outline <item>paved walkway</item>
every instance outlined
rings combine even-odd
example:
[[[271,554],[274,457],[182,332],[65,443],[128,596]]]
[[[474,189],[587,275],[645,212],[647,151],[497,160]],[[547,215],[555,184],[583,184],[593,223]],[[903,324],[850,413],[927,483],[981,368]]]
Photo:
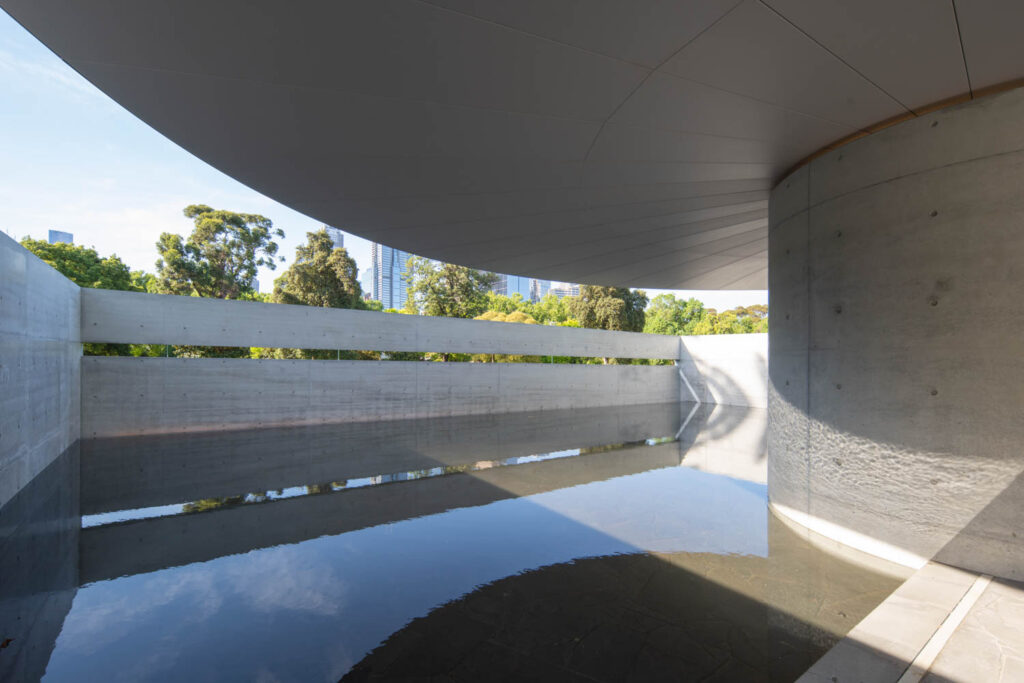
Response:
[[[799,679],[799,683],[1005,683],[1024,681],[1024,584],[977,574],[932,562],[920,569],[863,620],[839,643],[816,663]]]

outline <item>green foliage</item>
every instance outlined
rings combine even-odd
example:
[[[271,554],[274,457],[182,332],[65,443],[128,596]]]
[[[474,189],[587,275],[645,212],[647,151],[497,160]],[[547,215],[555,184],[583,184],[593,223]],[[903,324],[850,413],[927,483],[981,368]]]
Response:
[[[51,244],[45,241],[25,237],[21,241],[21,245],[73,282],[82,287],[128,291],[145,291],[136,282],[128,267],[115,255],[101,258],[95,249],[73,244],[61,243]],[[133,349],[126,344],[87,343],[83,345],[84,355],[128,355]]]
[[[731,309],[719,314],[715,309],[707,308],[698,300],[693,298],[686,300],[677,299],[671,294],[663,294],[654,298],[647,310],[647,317],[644,332],[657,334],[684,335],[738,334],[767,332],[768,324],[768,308],[764,305],[756,305]]]
[[[647,333],[675,335],[690,335],[695,334],[694,329],[708,314],[702,302],[694,298],[686,300],[678,299],[673,294],[662,294],[655,297],[651,302],[646,311],[646,320],[643,332]]]
[[[547,294],[537,302],[525,301],[519,293],[515,293],[511,297],[488,291],[487,295],[486,310],[507,314],[517,311],[521,312],[542,324],[561,324],[570,317],[567,302],[553,294]]]
[[[509,322],[531,324],[538,324],[538,321],[520,310],[515,310],[508,313],[498,312],[493,310],[489,310],[474,319],[481,320],[499,322]]]
[[[159,293],[159,282],[155,275],[141,270],[131,272],[132,288],[136,291],[151,293]]]
[[[278,348],[251,347],[247,357],[258,359],[325,360],[381,360],[381,353],[376,351],[366,351],[315,349]]]
[[[579,327],[579,321],[574,319],[569,310],[568,302],[564,299],[550,293],[548,293],[533,305],[529,313],[542,324],[557,324],[562,326]],[[566,324],[570,320],[576,322],[576,325]]]
[[[484,312],[487,306],[487,293],[497,280],[497,275],[457,265],[437,262],[422,257],[412,256],[408,262],[405,277],[408,284],[406,308],[411,312],[432,316],[471,318]]]
[[[45,241],[25,237],[21,241],[21,245],[76,284],[82,287],[130,291],[145,291],[134,284],[132,274],[127,266],[115,255],[101,258],[93,248],[64,243],[51,244]]]
[[[567,297],[568,311],[583,327],[610,330],[619,330],[640,332],[644,329],[645,319],[645,311],[648,301],[645,291],[618,287],[607,287],[583,285],[579,297]]]
[[[332,239],[324,228],[316,232],[307,232],[307,243],[297,248],[294,262],[275,282],[271,299],[274,303],[299,304],[322,307],[345,308],[349,309],[362,308],[362,291],[357,279],[357,265],[344,248],[335,248]]]
[[[274,229],[270,219],[256,214],[246,214],[214,209],[205,205],[190,205],[184,209],[184,215],[194,221],[194,229],[186,242],[179,234],[163,233],[156,244],[160,257],[156,263],[158,286],[160,293],[229,299],[237,299],[253,292],[253,281],[260,266],[275,269],[275,257],[278,247],[272,237],[285,237],[281,229]]]
[[[539,322],[520,310],[515,310],[507,313],[488,311],[476,317],[477,320],[526,324],[535,325]],[[533,356],[502,354],[474,354],[470,359],[474,362],[541,362],[541,357]],[[521,300],[521,296],[517,294],[513,295]]]

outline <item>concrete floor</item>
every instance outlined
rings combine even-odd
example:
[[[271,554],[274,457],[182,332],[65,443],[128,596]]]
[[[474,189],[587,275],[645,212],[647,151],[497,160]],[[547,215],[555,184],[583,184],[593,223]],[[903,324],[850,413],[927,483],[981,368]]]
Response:
[[[1008,683],[1024,680],[1024,584],[969,572],[932,562],[921,568],[799,679],[800,683]]]

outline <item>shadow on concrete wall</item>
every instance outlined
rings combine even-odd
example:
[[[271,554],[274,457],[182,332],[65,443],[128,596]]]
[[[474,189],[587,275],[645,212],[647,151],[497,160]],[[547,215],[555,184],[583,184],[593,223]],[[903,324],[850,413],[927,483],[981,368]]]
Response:
[[[991,431],[982,435],[973,420],[954,413],[944,416],[946,423],[940,427],[931,413],[926,417],[877,415],[878,410],[861,408],[823,418],[809,415],[807,408],[783,397],[777,384],[786,381],[773,373],[769,399],[769,493],[771,501],[918,556],[922,560],[933,559],[968,569],[1018,580],[1024,579],[1024,546],[1017,534],[1024,525],[1023,487],[1024,455],[1018,445],[1024,441],[1020,423],[983,426]],[[899,421],[905,421],[908,434],[897,439]]]

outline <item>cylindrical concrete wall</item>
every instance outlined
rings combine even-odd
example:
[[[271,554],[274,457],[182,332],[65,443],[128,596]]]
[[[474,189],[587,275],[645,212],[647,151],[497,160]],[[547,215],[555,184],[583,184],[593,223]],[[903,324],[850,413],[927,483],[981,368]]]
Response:
[[[1024,308],[1024,90],[1015,90],[916,118],[833,150],[790,174],[772,192],[770,210],[769,497],[776,510],[837,539],[912,564],[928,558],[983,572],[1020,579],[1024,577]]]

